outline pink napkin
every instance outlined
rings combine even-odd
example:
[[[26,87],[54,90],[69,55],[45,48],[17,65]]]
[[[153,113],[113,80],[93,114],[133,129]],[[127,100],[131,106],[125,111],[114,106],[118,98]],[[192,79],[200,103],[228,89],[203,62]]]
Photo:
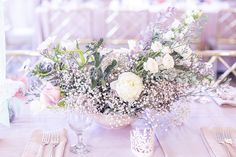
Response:
[[[201,128],[202,138],[204,142],[211,157],[227,157],[227,154],[225,149],[223,145],[218,143],[216,136],[217,131],[221,128]],[[227,144],[228,149],[230,150],[231,154],[232,157],[236,157],[236,146],[234,143],[232,147],[230,144]],[[227,128],[231,130],[232,137],[234,142],[236,141],[236,130],[231,128]]]
[[[24,151],[22,155],[22,157],[36,157],[39,151],[39,150],[41,143],[43,132],[42,130],[35,130],[32,134],[30,141],[29,141],[25,147]],[[59,131],[60,137],[60,142],[55,149],[55,157],[63,157],[64,153],[65,145],[66,147],[67,137],[67,133],[66,129],[62,129],[64,130]],[[46,157],[50,156],[51,148],[52,145],[48,144],[50,145],[45,146],[44,149],[44,156]]]

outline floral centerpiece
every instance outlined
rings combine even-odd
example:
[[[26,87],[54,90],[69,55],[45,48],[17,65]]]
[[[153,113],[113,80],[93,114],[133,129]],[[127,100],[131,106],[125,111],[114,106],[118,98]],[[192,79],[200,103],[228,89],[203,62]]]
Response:
[[[149,36],[144,40],[139,42],[131,49],[107,49],[102,47],[103,39],[89,44],[82,50],[78,41],[58,41],[54,38],[50,38],[41,45],[39,49],[44,59],[38,63],[33,70],[33,74],[41,78],[50,82],[55,86],[59,87],[63,96],[57,105],[63,107],[66,105],[77,107],[81,107],[87,111],[96,114],[95,119],[100,122],[112,127],[120,127],[131,123],[133,119],[139,116],[147,110],[152,110],[158,113],[165,112],[171,112],[171,109],[175,102],[181,98],[191,94],[189,89],[194,88],[199,85],[208,84],[212,81],[212,75],[210,65],[200,61],[198,56],[194,53],[190,47],[191,34],[196,26],[201,20],[202,13],[198,11],[193,11],[183,17],[181,22],[175,19],[167,28],[165,20],[160,23],[150,26],[144,34]]]

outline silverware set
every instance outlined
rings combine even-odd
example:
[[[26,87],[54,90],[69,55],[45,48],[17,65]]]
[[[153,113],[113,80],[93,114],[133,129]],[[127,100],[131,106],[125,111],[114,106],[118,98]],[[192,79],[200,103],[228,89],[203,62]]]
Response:
[[[57,131],[53,131],[49,132],[43,132],[41,143],[37,156],[38,157],[44,157],[45,149],[46,146],[50,146],[50,157],[55,157],[55,150],[58,145],[60,142],[60,133]],[[48,157],[48,155],[46,156]]]
[[[234,143],[233,140],[231,133],[231,130],[229,129],[218,129],[216,133],[216,136],[217,142],[223,146],[226,152],[228,157],[235,157],[236,153],[233,146]]]

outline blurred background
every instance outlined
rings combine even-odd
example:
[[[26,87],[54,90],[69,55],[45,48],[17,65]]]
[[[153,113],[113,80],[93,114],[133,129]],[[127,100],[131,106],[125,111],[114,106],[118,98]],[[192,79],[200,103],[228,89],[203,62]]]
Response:
[[[159,12],[165,10],[169,7],[175,7],[179,13],[175,16],[181,16],[181,14],[189,10],[199,9],[203,11],[208,18],[206,23],[203,28],[202,32],[192,45],[193,48],[209,62],[214,63],[214,67],[218,83],[223,82],[226,78],[230,78],[235,82],[236,74],[236,0],[3,0],[3,4],[5,21],[5,29],[7,56],[7,77],[13,79],[26,81],[27,79],[23,71],[27,65],[31,65],[40,58],[36,50],[39,44],[50,36],[56,36],[63,40],[70,39],[79,39],[82,44],[89,42],[95,39],[104,38],[106,47],[128,47],[128,40],[136,40],[140,39],[140,32],[146,28],[156,17]]]

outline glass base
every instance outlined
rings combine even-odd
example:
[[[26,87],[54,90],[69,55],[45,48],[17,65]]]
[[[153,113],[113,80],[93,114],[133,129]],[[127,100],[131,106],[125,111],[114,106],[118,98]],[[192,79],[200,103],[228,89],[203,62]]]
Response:
[[[91,151],[91,147],[87,145],[81,144],[83,145],[77,145],[79,144],[75,145],[74,145],[70,147],[70,152],[74,153],[75,154],[86,154],[90,152]]]

